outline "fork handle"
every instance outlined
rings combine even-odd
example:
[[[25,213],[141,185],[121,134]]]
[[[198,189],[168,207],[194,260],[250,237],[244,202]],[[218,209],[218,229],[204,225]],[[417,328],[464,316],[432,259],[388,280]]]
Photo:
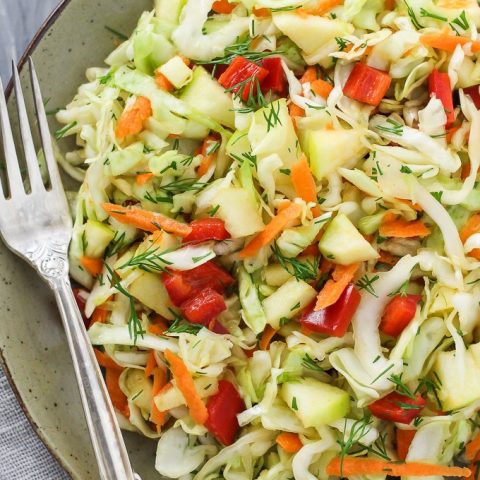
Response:
[[[117,419],[109,398],[101,372],[97,362],[85,328],[83,324],[83,320],[73,295],[69,279],[61,278],[54,282],[53,288],[65,330],[68,344],[71,354],[81,398],[100,474],[101,480],[134,480],[139,478],[133,473]]]

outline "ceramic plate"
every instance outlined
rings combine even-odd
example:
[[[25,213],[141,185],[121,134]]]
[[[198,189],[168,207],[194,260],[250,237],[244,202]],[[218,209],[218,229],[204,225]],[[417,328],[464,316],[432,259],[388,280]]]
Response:
[[[14,257],[0,242],[0,319],[0,343],[2,362],[20,402],[39,435],[65,468],[75,480],[94,480],[99,478],[87,431],[71,362],[64,335],[53,298],[48,289],[26,264]],[[22,65],[28,55],[32,56],[39,76],[44,99],[48,101],[48,110],[63,106],[71,100],[80,84],[85,82],[84,72],[88,66],[103,66],[103,60],[114,47],[115,37],[106,27],[130,34],[142,11],[151,8],[151,0],[65,0],[47,22],[26,52]],[[143,480],[159,479],[153,468],[156,443],[134,434],[126,434],[125,438],[135,470],[141,475]],[[23,67],[22,76],[26,93],[28,88],[27,69]],[[59,127],[51,116],[51,132]],[[12,97],[8,103],[13,107]]]

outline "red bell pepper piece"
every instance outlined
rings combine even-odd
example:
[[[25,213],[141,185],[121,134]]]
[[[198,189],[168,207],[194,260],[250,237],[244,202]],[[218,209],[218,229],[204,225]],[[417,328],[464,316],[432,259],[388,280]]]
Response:
[[[363,63],[357,63],[353,69],[343,89],[343,93],[348,97],[361,102],[374,106],[378,106],[386,94],[391,84],[392,79],[388,73],[371,67]]]
[[[75,300],[80,311],[82,316],[82,318],[86,327],[88,327],[88,326],[90,322],[86,317],[85,313],[86,301],[86,297],[88,294],[85,290],[78,288],[72,288],[72,290]]]
[[[163,273],[162,278],[166,289],[174,305],[179,306],[184,302],[195,295],[197,292],[209,287],[221,294],[225,292],[226,288],[232,285],[236,280],[224,270],[211,261],[210,261],[194,269],[186,271],[170,271]]]
[[[353,284],[349,284],[336,303],[326,308],[316,311],[314,309],[316,301],[314,302],[305,310],[300,319],[300,322],[307,330],[336,337],[342,337],[344,336],[359,305],[361,299],[361,295]]]
[[[281,59],[278,57],[267,57],[262,60],[262,67],[268,70],[268,74],[261,83],[262,92],[266,93],[269,91],[273,91],[283,96],[286,92],[286,86],[287,82],[286,77],[284,71],[282,67]]]
[[[215,438],[223,444],[228,446],[232,444],[240,427],[237,419],[237,415],[245,410],[245,405],[237,390],[231,382],[224,380],[220,380],[218,387],[218,392],[210,398],[207,404],[208,415],[208,419],[205,426]]]
[[[413,319],[416,312],[417,305],[421,299],[421,296],[408,294],[403,296],[400,294],[394,297],[385,308],[380,325],[380,330],[386,334],[394,337],[398,337]]]
[[[453,94],[449,77],[447,73],[440,72],[435,68],[430,75],[428,81],[429,90],[430,96],[435,95],[442,103],[444,107],[447,118],[446,127],[448,128],[455,120],[455,114],[453,100]]]
[[[183,242],[201,242],[211,240],[223,241],[230,238],[230,233],[226,230],[224,221],[218,218],[206,218],[204,219],[196,220],[192,221],[189,225],[192,229],[191,233],[186,237],[184,237]]]
[[[210,330],[215,333],[223,335],[231,333],[217,320],[214,320],[209,327]]]
[[[188,283],[183,275],[183,272],[174,271],[170,271],[162,274],[162,279],[165,287],[173,304],[177,306],[181,305],[185,301],[192,296],[195,292],[193,286]]]
[[[227,309],[223,296],[211,288],[205,288],[205,289],[195,294],[194,296],[183,303],[180,308],[185,318],[190,322],[200,324],[207,326],[221,313]]]
[[[268,74],[268,70],[238,55],[232,62],[224,73],[219,77],[218,81],[225,89],[234,93],[238,93],[242,100],[247,101],[251,95],[251,91],[256,92],[257,80],[260,85]]]
[[[480,110],[480,85],[476,85],[464,89],[464,94],[469,95],[474,103],[476,108]]]
[[[404,424],[408,424],[412,422],[415,417],[419,414],[426,404],[426,400],[422,396],[418,394],[415,399],[400,394],[396,392],[393,392],[385,397],[369,405],[368,408],[373,415],[381,419]]]

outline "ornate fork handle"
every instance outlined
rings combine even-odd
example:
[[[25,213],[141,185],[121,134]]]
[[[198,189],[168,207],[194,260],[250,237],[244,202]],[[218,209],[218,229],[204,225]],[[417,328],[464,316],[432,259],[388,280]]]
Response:
[[[29,260],[47,282],[54,292],[65,330],[68,344],[72,357],[88,427],[91,435],[94,451],[98,462],[101,478],[105,480],[132,480],[140,478],[133,474],[115,414],[110,404],[104,382],[86,331],[83,325],[83,321],[72,292],[68,274],[67,249],[66,243],[61,241],[55,242],[51,240],[49,244],[38,244],[26,254]]]

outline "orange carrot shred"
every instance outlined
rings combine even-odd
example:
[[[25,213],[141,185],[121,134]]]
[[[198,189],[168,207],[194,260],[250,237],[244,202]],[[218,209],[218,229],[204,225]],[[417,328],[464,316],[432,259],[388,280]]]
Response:
[[[154,232],[161,229],[179,236],[184,237],[188,236],[192,230],[190,226],[179,222],[161,214],[149,211],[136,207],[125,207],[105,202],[102,206],[106,212],[121,223],[132,225],[142,230],[150,232]]]
[[[303,447],[303,443],[302,443],[298,434],[294,433],[286,432],[282,432],[284,433],[279,434],[276,439],[276,443],[288,453],[296,453]]]
[[[155,176],[153,173],[143,173],[145,174],[141,174],[137,175],[135,180],[137,185],[142,186],[144,185]]]
[[[479,433],[476,437],[465,446],[465,458],[472,463],[475,458],[480,452],[480,435]]]
[[[109,315],[110,311],[104,308],[98,307],[94,310],[94,311],[92,315],[89,327],[96,323],[106,323]]]
[[[317,80],[317,71],[315,67],[311,66],[309,67],[308,67],[303,75],[300,80],[301,83],[311,83]]]
[[[224,14],[229,14],[236,8],[238,4],[236,3],[231,3],[227,0],[217,0],[213,3],[212,8],[212,9],[215,13]]]
[[[154,369],[157,368],[157,363],[155,355],[155,351],[151,350],[148,357],[147,363],[145,368],[145,372],[144,372],[146,377],[153,375]]]
[[[84,256],[80,257],[80,262],[87,272],[94,277],[95,277],[101,274],[103,270],[103,259],[99,258],[95,258]]]
[[[333,89],[332,85],[326,81],[321,79],[317,79],[311,83],[311,88],[315,94],[325,99],[327,99]]]
[[[407,205],[414,210],[418,212],[422,212],[423,211],[422,207],[418,204],[417,203],[413,203],[411,200],[405,199],[397,199],[398,201]],[[394,219],[396,217],[394,216],[390,218]]]
[[[406,458],[411,444],[416,433],[416,430],[403,430],[397,428],[396,433],[397,453],[400,460],[404,461]]]
[[[116,369],[122,371],[124,367],[122,367],[115,362],[111,357],[97,349],[94,348],[94,350],[95,356],[99,365],[104,368],[109,369]]]
[[[157,335],[162,335],[168,328],[168,326],[165,321],[162,317],[158,315],[154,319],[152,323],[147,328],[150,334],[151,333]]]
[[[315,307],[315,312],[334,304],[340,297],[345,289],[352,280],[360,265],[361,264],[356,263],[346,266],[340,265],[336,265],[332,274],[332,278],[328,280],[318,295]]]
[[[268,325],[267,325],[263,331],[261,339],[259,343],[259,346],[261,350],[268,350],[268,348],[272,339],[275,335],[278,332],[272,326]]]
[[[432,33],[430,34],[425,34],[420,37],[420,41],[425,45],[434,48],[452,53],[453,53],[458,45],[462,46],[470,42],[472,52],[476,53],[480,51],[480,42],[476,41],[472,41],[470,38],[454,35],[450,33]]]
[[[269,17],[270,15],[270,10],[267,8],[262,8],[254,7],[253,10],[253,14],[258,17]]]
[[[165,75],[158,70],[156,70],[155,73],[155,82],[158,87],[162,90],[163,90],[167,92],[172,92],[174,89],[174,85],[169,81]]]
[[[128,418],[130,416],[128,404],[128,399],[122,391],[119,386],[119,378],[122,370],[117,369],[113,369],[107,368],[106,371],[105,380],[108,392],[113,405],[118,411]]]
[[[480,214],[475,214],[469,219],[465,225],[460,231],[460,238],[464,244],[470,236],[480,232]],[[480,261],[480,249],[477,248],[469,252],[468,256],[472,257]]]
[[[301,9],[306,13],[311,15],[315,15],[319,16],[324,15],[329,12],[335,7],[343,4],[343,0],[320,0],[314,8]]]
[[[190,373],[181,358],[179,357],[171,351],[167,349],[164,353],[165,359],[169,362],[171,371],[177,386],[183,395],[185,399],[191,415],[194,420],[199,424],[203,425],[208,420],[208,411],[206,406],[197,391]]]
[[[350,457],[341,458],[337,457],[330,461],[326,469],[326,475],[346,477],[370,475],[409,476],[427,476],[468,477],[472,474],[468,468],[454,467],[439,465],[414,462],[406,463],[397,463],[389,462],[372,458]]]
[[[117,138],[123,139],[130,135],[138,134],[143,130],[145,121],[152,116],[152,108],[150,100],[144,97],[138,97],[133,105],[129,108],[123,111],[118,121],[115,132]]]
[[[302,207],[298,204],[292,203],[289,206],[277,214],[263,230],[249,242],[247,246],[240,252],[240,257],[245,258],[252,257],[263,247],[269,244],[280,233],[299,217],[302,211]]]
[[[393,266],[398,262],[399,258],[395,256],[390,253],[383,250],[382,249],[379,253],[380,255],[378,259],[377,263],[381,263],[386,265]]]
[[[311,172],[306,156],[303,153],[300,160],[291,167],[291,178],[296,194],[308,203],[312,202],[317,204],[317,195],[315,181]],[[312,208],[312,213],[316,216],[320,215],[321,211],[318,205]]]
[[[412,221],[408,221],[401,219],[392,218],[391,214],[386,214],[379,229],[380,235],[384,237],[402,238],[423,237],[430,235],[431,231],[424,223],[419,220]]]
[[[385,0],[384,7],[385,10],[393,11],[395,9],[396,5],[396,0]]]

